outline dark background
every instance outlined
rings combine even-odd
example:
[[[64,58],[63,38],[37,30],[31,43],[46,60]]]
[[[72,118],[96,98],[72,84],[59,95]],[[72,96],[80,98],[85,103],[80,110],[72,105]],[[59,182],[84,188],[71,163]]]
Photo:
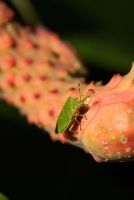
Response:
[[[0,190],[12,200],[29,199],[49,199],[53,196],[54,199],[75,199],[79,197],[82,199],[127,199],[133,198],[134,162],[116,163],[96,163],[91,156],[85,153],[81,149],[68,145],[63,145],[58,142],[52,142],[47,134],[43,131],[34,126],[28,125],[26,121],[20,117],[19,113],[2,102],[3,108],[0,114]],[[133,9],[134,5],[133,1],[106,1],[66,0],[60,0],[56,1],[52,0],[47,1],[32,0],[33,4],[39,12],[43,23],[52,30],[58,33],[64,38],[72,43],[78,51],[80,56],[85,64],[90,70],[88,80],[103,80],[107,82],[113,74],[118,72],[123,74],[129,70],[134,57],[133,53],[134,35]]]

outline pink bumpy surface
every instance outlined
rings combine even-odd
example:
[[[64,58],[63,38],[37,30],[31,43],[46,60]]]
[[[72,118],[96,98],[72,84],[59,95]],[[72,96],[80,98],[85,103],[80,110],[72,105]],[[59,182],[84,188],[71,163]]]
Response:
[[[87,86],[87,90],[92,89],[95,91],[92,95],[91,101],[89,103],[89,109],[86,114],[86,120],[84,117],[81,121],[81,130],[78,126],[76,137],[78,141],[80,141],[82,148],[93,155],[94,158],[98,161],[118,161],[129,160],[134,157],[134,65],[131,70],[127,75],[123,77],[119,75],[113,76],[109,83],[104,86],[96,86],[92,83]]]
[[[14,15],[13,11],[1,2],[0,5],[0,21],[1,25],[0,30],[0,96],[10,104],[15,106],[19,109],[21,113],[27,117],[29,123],[33,123],[42,128],[48,131],[51,138],[61,140],[61,138],[54,133],[57,117],[65,101],[68,96],[77,96],[78,83],[84,81],[80,78],[76,79],[72,78],[72,75],[84,69],[81,63],[71,45],[62,41],[57,34],[54,33],[41,26],[29,27],[31,26],[23,26],[16,22],[13,17]]]

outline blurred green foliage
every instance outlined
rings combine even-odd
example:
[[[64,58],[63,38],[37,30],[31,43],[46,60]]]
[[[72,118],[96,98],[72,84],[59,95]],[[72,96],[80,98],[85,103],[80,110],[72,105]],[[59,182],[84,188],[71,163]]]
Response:
[[[8,198],[6,196],[1,193],[0,194],[0,200],[8,200]]]
[[[133,12],[134,2],[133,0],[123,1],[120,0],[116,1],[115,0],[111,1],[101,0],[103,1],[95,0],[63,0],[65,1],[59,0],[55,1],[51,0],[40,1],[36,0],[29,0],[32,4],[31,11],[29,9],[29,13],[32,13],[34,7],[40,17],[44,23],[51,29],[57,32],[63,36],[66,40],[70,41],[79,53],[84,62],[89,64],[95,65],[100,68],[105,68],[106,70],[110,70],[118,72],[126,72],[131,68],[131,63],[134,59],[134,29]],[[16,2],[23,2],[23,6],[24,18],[25,20],[24,4],[27,0],[19,0]],[[32,18],[31,14],[29,14],[28,21]],[[15,3],[17,0],[9,0]],[[33,20],[34,18],[35,13],[33,13]],[[26,6],[26,12],[27,10],[27,4]],[[37,23],[37,17],[35,21]]]
[[[118,1],[96,0],[59,0],[55,1],[51,0],[40,1],[36,0],[10,0],[10,2],[14,3],[24,17],[25,21],[35,21],[35,23],[43,21],[48,27],[62,35],[66,40],[70,41],[79,53],[84,62],[89,64],[91,63],[95,65],[100,68],[105,68],[106,70],[110,70],[118,72],[126,72],[131,68],[131,63],[134,59],[134,25],[133,14],[134,0],[123,1],[119,0]],[[26,20],[26,14],[28,15],[27,9],[29,9],[29,15]],[[28,2],[31,2],[31,11],[30,8],[30,3],[28,7]],[[23,6],[18,6],[19,4],[23,4]],[[39,20],[39,15],[41,20]]]

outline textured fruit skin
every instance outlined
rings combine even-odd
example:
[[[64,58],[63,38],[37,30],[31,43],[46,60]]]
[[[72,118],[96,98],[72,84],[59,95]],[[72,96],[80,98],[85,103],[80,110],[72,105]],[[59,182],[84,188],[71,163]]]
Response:
[[[29,123],[33,123],[39,127],[45,129],[53,140],[58,140],[65,144],[66,142],[81,148],[92,155],[97,162],[110,161],[122,161],[134,159],[134,64],[132,69],[126,76],[114,75],[108,84],[98,86],[92,82],[86,85],[83,78],[72,78],[71,74],[74,74],[82,69],[84,69],[75,52],[69,45],[61,41],[61,39],[55,34],[40,26],[32,27],[21,26],[20,24],[15,22],[13,18],[14,14],[2,1],[0,4],[0,85],[0,97],[8,103],[17,107],[23,115],[27,117]],[[91,91],[93,91],[91,101],[89,101],[89,110],[85,113],[86,117],[82,117],[79,121],[80,125],[75,126],[71,136],[67,131],[62,134],[58,135],[55,132],[55,127],[58,115],[69,96],[73,98],[79,98],[78,86],[80,82],[82,94],[86,96]]]
[[[29,123],[33,123],[42,128],[48,131],[52,139],[63,140],[55,134],[54,130],[57,117],[65,101],[68,96],[77,96],[77,92],[78,84],[84,81],[80,78],[73,79],[71,75],[84,70],[84,68],[70,45],[62,41],[58,36],[58,35],[49,31],[45,28],[41,26],[30,27],[28,26],[23,26],[16,22],[13,17],[14,15],[13,11],[8,8],[5,3],[0,2],[0,7],[0,80],[0,96],[10,104],[15,106],[19,109],[21,113],[27,117]]]
[[[82,130],[78,129],[76,138],[82,143],[83,149],[92,154],[97,161],[122,161],[129,160],[133,159],[134,155],[134,65],[131,70],[127,75],[123,77],[119,75],[114,76],[111,80],[107,85],[98,87],[90,83],[87,88],[94,89],[95,93],[92,96],[92,102],[89,103],[90,109],[86,114],[87,120],[83,119],[81,123]]]

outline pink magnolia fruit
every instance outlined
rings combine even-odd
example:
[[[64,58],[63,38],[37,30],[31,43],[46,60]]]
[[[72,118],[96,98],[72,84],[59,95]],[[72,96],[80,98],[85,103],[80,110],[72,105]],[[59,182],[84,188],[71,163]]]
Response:
[[[134,157],[134,65],[131,70],[127,75],[123,76],[117,75],[113,76],[109,83],[103,86],[96,86],[92,83],[87,86],[86,91],[93,89],[94,91],[91,97],[91,101],[89,103],[89,109],[86,114],[85,114],[87,118],[83,117],[80,122],[81,126],[77,126],[77,127],[73,133],[73,137],[76,138],[76,146],[77,144],[81,147],[87,152],[91,153],[96,160],[100,162],[103,161],[120,161],[129,160]],[[71,137],[67,137],[67,133],[63,133],[64,137],[71,141]]]
[[[85,69],[78,58],[76,54],[70,45],[62,41],[58,36],[58,35],[49,31],[45,28],[41,26],[31,27],[27,26],[23,26],[13,20],[14,13],[5,4],[1,2],[0,5],[0,57],[0,97],[10,104],[16,106],[22,114],[26,116],[29,122],[37,125],[38,127],[43,128],[50,133],[51,138],[61,140],[54,132],[57,116],[68,95],[76,95],[77,92],[75,88],[77,88],[79,83],[84,81],[80,78],[72,79],[73,74],[85,71]]]
[[[60,38],[55,34],[42,27],[26,27],[21,25],[13,20],[14,12],[3,3],[1,1],[0,6],[0,89],[0,97],[2,98],[8,103],[17,107],[23,115],[27,117],[29,123],[34,123],[39,127],[47,130],[50,136],[54,140],[58,140],[64,143],[69,143],[81,148],[92,155],[97,162],[108,161],[122,161],[129,160],[134,158],[134,66],[126,76],[114,75],[108,84],[99,86],[92,82],[86,85],[83,78],[73,78],[72,75],[84,69],[74,50],[66,43],[62,42]],[[55,131],[56,122],[59,114],[65,102],[70,95],[73,98],[79,98],[78,85],[81,82],[81,87],[82,95],[87,96],[91,94],[88,102],[89,110],[81,117],[78,116],[79,123],[75,124],[72,132],[67,132],[57,135]]]

